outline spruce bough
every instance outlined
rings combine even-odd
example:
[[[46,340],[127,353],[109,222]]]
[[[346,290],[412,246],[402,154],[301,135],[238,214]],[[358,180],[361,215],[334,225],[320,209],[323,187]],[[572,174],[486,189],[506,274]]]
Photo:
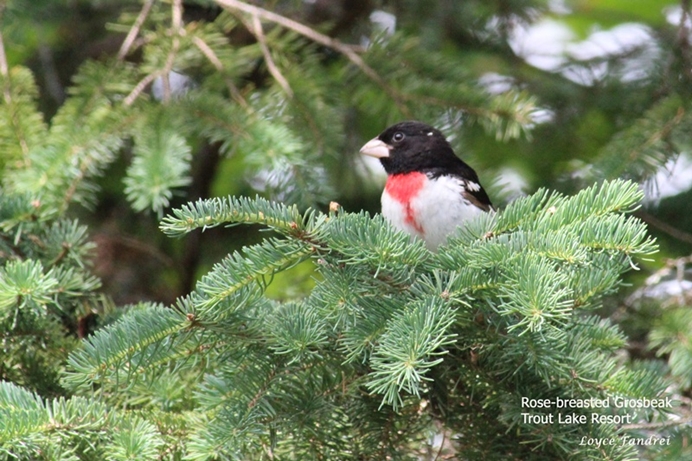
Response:
[[[613,424],[592,423],[591,413],[611,414],[614,409],[573,409],[590,417],[586,424],[541,424],[523,414],[549,415],[552,409],[525,409],[525,399],[656,398],[664,395],[665,383],[654,371],[627,368],[613,354],[626,343],[618,328],[590,312],[621,283],[620,275],[657,249],[641,221],[624,213],[635,210],[642,195],[635,183],[617,180],[590,187],[571,197],[543,191],[516,201],[498,213],[484,215],[471,222],[435,254],[387,225],[382,217],[339,210],[325,214],[312,210],[302,213],[298,209],[262,199],[232,198],[202,200],[182,207],[162,220],[161,229],[171,237],[218,225],[261,224],[274,231],[273,236],[220,260],[199,282],[195,290],[171,307],[142,304],[134,307],[116,323],[97,332],[70,356],[62,384],[82,397],[56,402],[45,401],[9,384],[2,384],[0,410],[27,413],[37,422],[23,431],[0,431],[5,453],[15,453],[24,437],[40,438],[63,431],[102,448],[118,445],[123,453],[139,453],[139,459],[155,459],[165,445],[187,459],[405,459],[423,454],[432,434],[440,431],[452,437],[454,449],[460,459],[636,459],[636,446],[618,444],[598,447],[579,443],[584,438],[637,435]],[[314,263],[316,286],[306,297],[278,302],[264,295],[273,276],[307,260]],[[94,418],[107,407],[118,408],[103,421],[101,441],[93,442]],[[50,431],[39,422],[50,413],[55,422]],[[70,426],[68,415],[90,423]]]

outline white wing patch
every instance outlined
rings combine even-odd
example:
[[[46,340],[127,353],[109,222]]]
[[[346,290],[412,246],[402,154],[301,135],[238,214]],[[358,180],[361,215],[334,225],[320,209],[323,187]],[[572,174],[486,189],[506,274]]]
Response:
[[[473,192],[477,192],[480,190],[480,186],[479,184],[472,181],[466,181],[465,185],[466,189]]]

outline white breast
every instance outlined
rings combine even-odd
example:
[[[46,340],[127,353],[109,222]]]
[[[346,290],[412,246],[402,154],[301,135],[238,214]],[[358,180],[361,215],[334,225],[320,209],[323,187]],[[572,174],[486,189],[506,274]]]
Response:
[[[424,240],[428,248],[433,250],[446,241],[447,236],[455,232],[458,226],[484,211],[463,199],[462,193],[465,189],[464,181],[448,176],[442,176],[432,180],[427,180],[424,186],[416,196],[412,198],[408,204],[404,204],[394,199],[385,191],[382,196],[382,212],[386,219],[395,227]]]

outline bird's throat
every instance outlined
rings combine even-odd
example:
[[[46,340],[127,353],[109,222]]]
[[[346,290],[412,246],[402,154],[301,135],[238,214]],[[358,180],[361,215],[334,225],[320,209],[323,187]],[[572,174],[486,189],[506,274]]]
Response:
[[[394,199],[402,203],[407,203],[417,195],[423,187],[427,178],[424,173],[416,172],[412,172],[410,173],[390,175],[389,174],[385,187],[388,194]]]
[[[427,180],[427,176],[423,173],[417,172],[389,175],[385,187],[385,192],[394,200],[398,202],[402,205],[405,215],[405,222],[413,227],[418,233],[423,234],[422,227],[415,218],[412,207],[412,201],[420,192],[423,188]]]

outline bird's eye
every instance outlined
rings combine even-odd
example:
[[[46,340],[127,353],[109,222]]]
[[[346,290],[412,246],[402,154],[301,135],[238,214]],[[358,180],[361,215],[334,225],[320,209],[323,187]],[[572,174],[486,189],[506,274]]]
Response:
[[[404,133],[400,132],[396,132],[393,136],[393,138],[392,138],[394,142],[398,142],[402,141],[405,137]]]

